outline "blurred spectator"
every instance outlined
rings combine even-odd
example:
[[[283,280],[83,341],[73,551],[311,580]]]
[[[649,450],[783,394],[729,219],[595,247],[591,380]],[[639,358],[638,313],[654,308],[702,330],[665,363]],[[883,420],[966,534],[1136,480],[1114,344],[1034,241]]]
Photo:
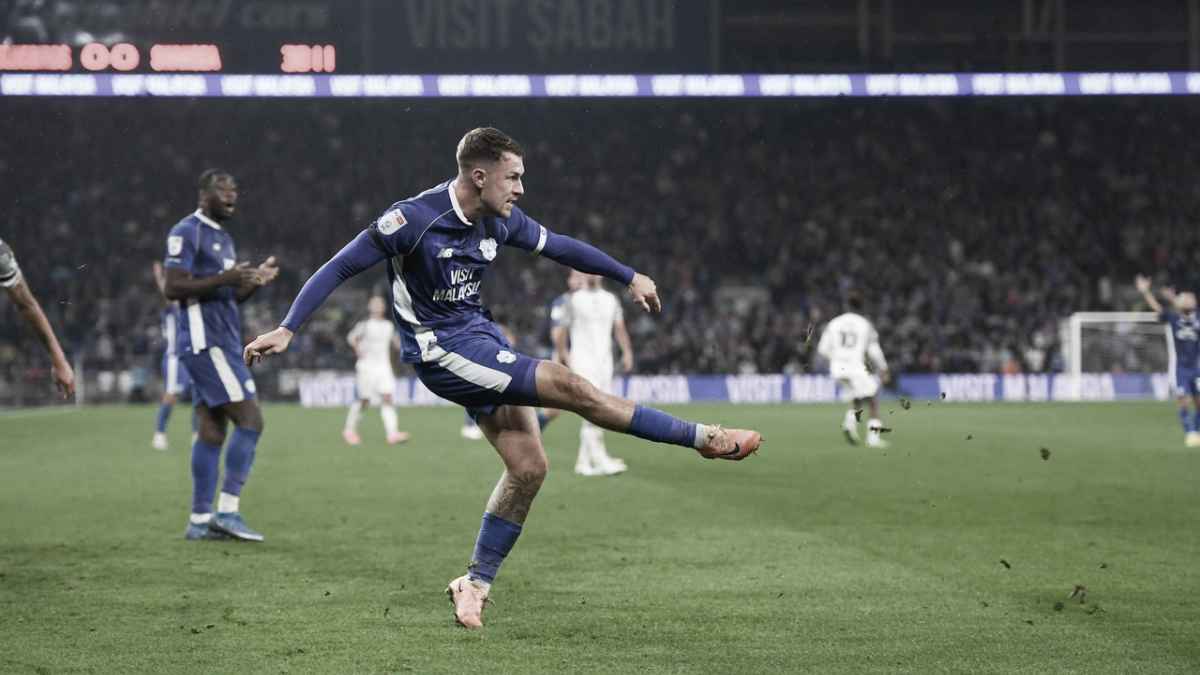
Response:
[[[108,368],[153,367],[159,300],[148,272],[172,224],[195,208],[195,177],[210,164],[230,168],[243,189],[234,228],[244,260],[280,257],[282,277],[242,308],[248,337],[276,325],[306,277],[389,204],[454,175],[453,144],[470,127],[493,123],[519,138],[528,148],[525,210],[552,229],[593,242],[657,279],[666,304],[662,316],[633,318],[639,372],[799,372],[812,369],[809,333],[838,311],[846,289],[861,288],[896,371],[1040,371],[1061,368],[1057,322],[1074,311],[1132,308],[1125,280],[1142,270],[1182,287],[1195,287],[1200,266],[1200,230],[1189,221],[1200,205],[1193,183],[1199,156],[1185,151],[1200,115],[1189,100],[1159,99],[856,101],[522,101],[6,100],[0,141],[0,196],[6,209],[2,230],[70,352]],[[498,258],[485,285],[486,301],[530,353],[546,353],[543,307],[564,288],[565,270],[512,249]],[[342,341],[371,288],[386,289],[382,269],[361,275],[314,316],[280,366],[350,368],[354,358]],[[36,340],[0,305],[0,379],[15,381],[41,363]]]

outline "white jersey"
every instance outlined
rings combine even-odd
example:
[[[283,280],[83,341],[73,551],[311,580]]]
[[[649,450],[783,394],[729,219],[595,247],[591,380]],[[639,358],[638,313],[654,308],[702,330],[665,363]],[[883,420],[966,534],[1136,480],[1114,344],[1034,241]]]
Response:
[[[359,361],[363,363],[390,367],[390,351],[395,331],[394,323],[387,319],[369,319],[357,323],[349,334],[348,339],[353,342],[357,342]]]
[[[607,290],[597,288],[579,290],[571,293],[562,307],[561,325],[569,330],[571,367],[577,369],[581,366],[605,368],[611,373],[613,366],[613,332],[615,323],[623,318],[623,310],[617,297]]]
[[[878,341],[878,334],[869,320],[859,314],[848,312],[834,318],[826,326],[818,344],[818,352],[830,362],[831,371],[837,376],[840,372],[857,371],[865,371],[868,357],[876,371],[887,370],[887,364]]]

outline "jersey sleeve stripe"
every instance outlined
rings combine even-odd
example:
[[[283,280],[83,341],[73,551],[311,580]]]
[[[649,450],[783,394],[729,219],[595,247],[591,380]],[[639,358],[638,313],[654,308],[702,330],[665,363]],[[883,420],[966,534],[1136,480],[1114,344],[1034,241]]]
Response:
[[[533,251],[533,255],[540,255],[547,242],[548,236],[547,229],[543,226],[539,225],[539,239],[537,244]]]

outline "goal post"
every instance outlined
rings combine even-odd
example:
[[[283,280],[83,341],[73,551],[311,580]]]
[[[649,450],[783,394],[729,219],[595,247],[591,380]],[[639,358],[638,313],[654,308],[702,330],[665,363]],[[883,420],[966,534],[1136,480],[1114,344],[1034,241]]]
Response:
[[[1063,336],[1065,364],[1065,370],[1071,377],[1071,389],[1074,399],[1081,399],[1081,386],[1084,373],[1104,372],[1153,373],[1168,373],[1173,369],[1175,357],[1169,327],[1159,322],[1155,312],[1076,312],[1068,318]]]

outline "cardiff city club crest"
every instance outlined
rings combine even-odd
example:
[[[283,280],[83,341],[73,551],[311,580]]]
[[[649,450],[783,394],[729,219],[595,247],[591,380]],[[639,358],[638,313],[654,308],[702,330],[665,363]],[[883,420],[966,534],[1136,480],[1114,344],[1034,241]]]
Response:
[[[490,261],[494,260],[497,254],[497,243],[492,237],[481,240],[479,247],[482,254],[486,260]]]

